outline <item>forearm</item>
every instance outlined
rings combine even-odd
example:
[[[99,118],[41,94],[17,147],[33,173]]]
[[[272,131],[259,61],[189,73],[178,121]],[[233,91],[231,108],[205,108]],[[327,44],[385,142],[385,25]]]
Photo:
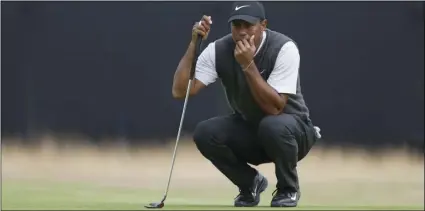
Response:
[[[174,75],[172,91],[174,97],[179,98],[180,98],[185,95],[186,91],[188,87],[187,86],[189,80],[191,68],[192,68],[192,63],[195,56],[195,44],[191,41],[184,55],[180,61]],[[195,84],[195,81],[192,82],[192,88]],[[195,89],[191,89],[192,92]]]
[[[257,69],[254,63],[244,71],[246,77],[252,93],[254,98],[260,107],[262,108],[265,113],[272,115],[279,114],[283,109],[285,103],[281,96],[270,86],[264,80]]]

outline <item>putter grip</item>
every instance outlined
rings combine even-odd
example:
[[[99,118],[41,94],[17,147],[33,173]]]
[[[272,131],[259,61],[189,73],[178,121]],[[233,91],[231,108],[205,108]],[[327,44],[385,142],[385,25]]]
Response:
[[[190,75],[189,79],[192,80],[194,79],[196,67],[197,60],[200,53],[202,40],[202,36],[200,35],[199,34],[196,42],[195,45],[195,54],[194,58],[192,62],[191,68]]]

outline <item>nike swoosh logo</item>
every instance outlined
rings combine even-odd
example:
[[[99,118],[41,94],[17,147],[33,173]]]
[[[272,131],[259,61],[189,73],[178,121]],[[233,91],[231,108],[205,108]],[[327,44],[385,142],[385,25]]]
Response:
[[[235,8],[236,11],[240,9],[245,7],[249,7],[251,5],[245,5],[241,6],[238,7],[237,5]]]
[[[290,199],[295,201],[297,198],[297,193],[293,193],[295,194],[291,197],[290,198]]]
[[[261,74],[263,74],[266,70],[267,69],[263,69],[260,73]]]
[[[257,193],[255,192],[257,192],[257,188],[258,188],[256,185],[252,193],[252,194],[254,197],[255,198]]]

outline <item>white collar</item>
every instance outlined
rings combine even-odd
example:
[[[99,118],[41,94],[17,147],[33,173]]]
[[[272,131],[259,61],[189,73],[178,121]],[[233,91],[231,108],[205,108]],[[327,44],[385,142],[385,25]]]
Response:
[[[264,44],[267,34],[266,31],[263,31],[263,34],[261,42],[257,50],[256,51],[255,56],[254,54],[254,58],[260,50]]]

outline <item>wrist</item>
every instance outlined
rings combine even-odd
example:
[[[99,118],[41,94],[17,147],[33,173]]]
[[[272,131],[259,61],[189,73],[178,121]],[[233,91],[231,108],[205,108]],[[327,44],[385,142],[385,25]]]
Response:
[[[254,64],[254,60],[252,60],[250,61],[245,64],[241,65],[243,71],[246,71],[251,68]]]
[[[189,44],[190,47],[195,47],[196,45],[196,39],[191,39],[190,43]]]

